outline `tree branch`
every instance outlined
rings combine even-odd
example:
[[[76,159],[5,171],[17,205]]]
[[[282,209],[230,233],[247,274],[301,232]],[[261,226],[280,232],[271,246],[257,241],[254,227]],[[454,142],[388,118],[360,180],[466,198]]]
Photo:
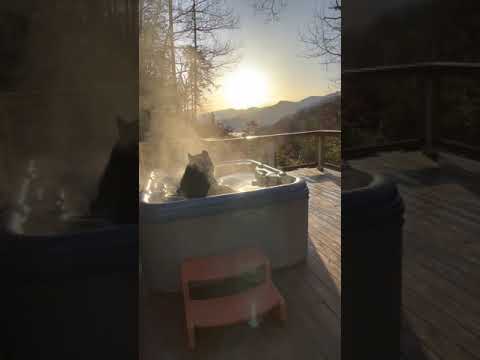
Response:
[[[304,52],[303,56],[307,58],[319,58],[322,64],[326,65],[340,62],[341,58],[341,0],[336,0],[331,2],[327,12],[317,9],[313,16],[312,22],[305,27],[299,34],[300,41],[304,43]]]

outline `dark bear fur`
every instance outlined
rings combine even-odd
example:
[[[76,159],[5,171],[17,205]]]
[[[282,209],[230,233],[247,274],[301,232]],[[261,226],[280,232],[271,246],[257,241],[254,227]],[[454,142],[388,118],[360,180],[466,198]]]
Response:
[[[138,122],[134,122],[128,123],[118,116],[117,123],[119,134],[118,140],[113,149],[104,173],[99,184],[97,197],[91,204],[90,211],[92,216],[106,218],[112,222],[118,224],[133,224],[138,223],[138,189],[139,157],[138,134]]]
[[[188,154],[189,162],[182,177],[178,191],[179,194],[188,198],[206,197],[214,180],[213,175],[214,166],[207,152],[203,150],[201,154],[192,156],[193,155]]]
[[[181,180],[179,191],[179,195],[180,194],[188,198],[193,198],[204,197],[208,194],[210,187],[210,183],[208,177],[208,175],[201,171],[195,166],[187,165],[183,176]]]
[[[214,172],[214,166],[208,153],[204,150],[201,154],[193,155],[188,154],[189,162],[180,183],[180,186],[177,193],[188,198],[193,198],[204,197],[208,195],[216,195],[234,192],[230,188],[218,184],[213,174]]]

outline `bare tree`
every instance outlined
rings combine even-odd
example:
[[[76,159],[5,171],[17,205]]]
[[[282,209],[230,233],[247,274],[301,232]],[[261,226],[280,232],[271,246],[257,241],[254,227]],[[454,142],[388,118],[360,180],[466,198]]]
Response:
[[[176,112],[180,111],[179,110],[178,91],[177,85],[176,66],[176,60],[174,38],[174,30],[173,7],[173,0],[168,0],[168,21],[169,25],[168,32],[169,43],[168,43],[170,58],[170,67],[172,78],[172,85],[174,93],[175,100]]]
[[[266,16],[266,21],[278,21],[280,16],[281,11],[287,6],[287,0],[253,0],[252,4],[255,11]]]
[[[155,97],[163,92],[168,98],[164,98],[163,103],[175,105],[177,111],[190,112],[194,118],[205,97],[205,92],[215,86],[215,80],[221,69],[235,61],[233,46],[227,41],[220,40],[217,35],[222,31],[236,28],[238,24],[238,19],[231,8],[227,7],[224,0],[142,0],[141,17],[142,24],[140,37],[141,85],[145,91],[152,90],[145,84],[151,84],[150,88],[154,88]]]
[[[322,64],[326,64],[339,63],[341,58],[341,0],[331,0],[327,9],[315,9],[312,22],[306,26],[299,36],[301,41],[305,46],[305,56],[309,58],[319,58]],[[281,11],[287,6],[288,0],[253,0],[252,4],[255,11],[265,15],[269,21],[278,21]]]
[[[306,26],[304,30],[299,34],[300,40],[305,44],[305,56],[309,58],[319,58],[322,64],[327,64],[339,63],[341,59],[341,0],[332,0],[326,10],[317,8],[314,13],[312,22]]]
[[[142,20],[139,43],[140,49],[140,79],[141,85],[145,85],[148,81],[155,80],[163,80],[167,74],[172,75],[167,69],[168,61],[168,56],[167,47],[169,38],[168,35],[168,24],[166,2],[162,0],[142,0],[141,18]]]
[[[177,33],[180,39],[180,43],[186,43],[182,48],[182,78],[184,91],[190,91],[184,95],[191,99],[191,106],[192,118],[195,119],[198,110],[204,99],[205,92],[215,86],[215,77],[221,69],[235,61],[234,54],[234,49],[229,41],[221,41],[217,35],[220,31],[237,29],[239,20],[232,8],[227,7],[224,0],[191,0],[181,2],[178,11],[178,29]]]

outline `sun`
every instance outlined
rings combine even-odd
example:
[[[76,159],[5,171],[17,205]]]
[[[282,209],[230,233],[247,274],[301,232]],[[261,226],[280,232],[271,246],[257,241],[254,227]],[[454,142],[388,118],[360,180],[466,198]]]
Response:
[[[243,109],[263,105],[268,102],[268,86],[265,74],[253,68],[241,68],[225,76],[223,84],[223,95],[227,104],[234,109]]]

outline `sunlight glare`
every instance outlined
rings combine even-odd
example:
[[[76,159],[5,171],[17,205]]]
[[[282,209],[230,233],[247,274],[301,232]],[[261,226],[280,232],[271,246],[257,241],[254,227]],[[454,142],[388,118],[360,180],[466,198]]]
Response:
[[[268,102],[268,89],[266,76],[262,72],[249,68],[241,68],[227,75],[224,80],[223,89],[224,96],[226,101],[229,106],[235,109],[243,109],[263,105]]]

